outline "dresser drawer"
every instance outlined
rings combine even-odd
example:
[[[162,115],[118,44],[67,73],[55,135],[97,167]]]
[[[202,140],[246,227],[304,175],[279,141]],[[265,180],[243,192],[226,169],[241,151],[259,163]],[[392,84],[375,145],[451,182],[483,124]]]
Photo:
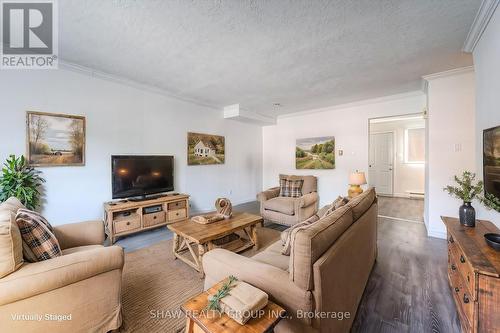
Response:
[[[164,211],[153,213],[143,215],[143,225],[144,227],[148,227],[167,222],[166,221],[166,215]]]
[[[473,324],[474,316],[474,300],[472,299],[468,289],[464,284],[464,282],[459,272],[457,267],[457,263],[452,260],[449,262],[448,273],[450,282],[450,286],[452,290],[452,294],[460,317],[460,321],[464,332],[469,332]]]
[[[449,244],[449,251],[451,254],[456,265],[458,271],[462,278],[462,279],[469,291],[469,294],[472,296],[473,300],[477,300],[476,289],[476,277],[474,272],[467,258],[463,253],[461,249],[455,243],[455,246]]]
[[[176,209],[178,210],[173,210],[168,212],[168,221],[173,221],[186,218],[187,214],[186,209]]]
[[[117,234],[127,232],[135,229],[139,229],[141,226],[140,219],[141,218],[137,217],[136,218],[126,219],[119,220],[114,222],[114,232]]]
[[[184,208],[186,208],[186,201],[183,200],[183,201],[172,202],[167,205],[169,211]]]

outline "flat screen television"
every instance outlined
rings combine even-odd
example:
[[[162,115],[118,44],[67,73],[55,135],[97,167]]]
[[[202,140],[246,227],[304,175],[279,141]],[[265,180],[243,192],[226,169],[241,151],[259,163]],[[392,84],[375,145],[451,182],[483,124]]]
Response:
[[[144,197],[151,195],[172,191],[174,190],[173,181],[173,166],[174,160],[173,156],[118,156],[114,155],[112,158],[112,195],[113,199],[137,197]]]
[[[491,194],[500,199],[500,126],[483,130],[483,174],[485,193]]]

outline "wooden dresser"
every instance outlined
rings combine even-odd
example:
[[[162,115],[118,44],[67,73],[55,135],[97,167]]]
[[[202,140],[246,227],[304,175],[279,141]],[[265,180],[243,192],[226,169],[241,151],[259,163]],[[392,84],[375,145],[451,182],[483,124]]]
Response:
[[[447,228],[448,246],[448,278],[459,316],[463,332],[500,332],[500,253],[488,246],[485,241],[483,235],[490,232],[500,233],[499,229],[491,222],[477,220],[475,228],[465,227],[460,224],[457,218],[441,217]]]
[[[112,245],[118,237],[131,234],[154,228],[183,220],[189,217],[189,195],[179,194],[168,195],[153,199],[140,201],[128,201],[126,200],[114,202],[108,202],[104,204],[106,232],[110,238]]]

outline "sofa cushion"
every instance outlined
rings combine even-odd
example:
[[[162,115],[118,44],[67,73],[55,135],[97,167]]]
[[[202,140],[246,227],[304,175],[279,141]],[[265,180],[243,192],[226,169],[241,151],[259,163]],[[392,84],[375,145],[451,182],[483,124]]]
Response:
[[[277,241],[264,250],[253,256],[252,259],[264,263],[268,264],[281,269],[288,272],[289,266],[289,256],[282,255],[281,253],[283,246],[281,245],[281,241]]]
[[[68,255],[74,253],[88,251],[99,248],[104,247],[101,245],[86,245],[84,246],[80,246],[64,249],[62,251],[62,255]]]
[[[16,223],[14,213],[5,207],[0,206],[0,278],[1,278],[15,271],[23,264],[22,243],[21,235]]]
[[[303,180],[304,182],[302,188],[302,194],[307,194],[313,192],[317,192],[317,178],[314,176],[308,175],[310,176],[308,176],[286,175],[280,174],[278,179]]]
[[[286,179],[280,179],[280,196],[283,197],[289,197],[298,198],[302,196],[302,190],[303,182],[305,182],[301,179],[294,180]]]
[[[292,245],[290,259],[290,278],[296,285],[305,290],[313,290],[313,285],[312,266],[317,259],[330,247],[334,244],[334,243],[353,222],[352,209],[346,205],[336,210],[331,214],[323,218],[307,227],[295,229],[292,233],[291,238]]]
[[[291,247],[291,235],[293,231],[294,230],[298,228],[305,227],[306,227],[318,221],[319,219],[318,215],[315,214],[306,220],[302,222],[300,222],[292,226],[286,230],[281,233],[285,233],[286,235],[285,241],[283,245],[283,250],[282,248],[281,254],[288,256],[290,255]]]
[[[355,221],[361,217],[372,205],[376,198],[376,193],[374,188],[369,188],[368,190],[350,200],[347,205],[352,208],[353,212],[353,218]]]
[[[25,209],[19,209],[16,215],[16,219],[23,241],[32,251],[37,261],[41,261],[55,258],[62,255],[62,251],[50,225],[46,219],[38,213],[36,212]]]
[[[283,214],[290,215],[294,215],[295,211],[295,200],[297,200],[298,199],[283,197],[277,197],[268,200],[263,203],[264,207],[264,209],[279,212]]]
[[[25,209],[26,208],[17,197],[11,197],[4,202],[0,204],[0,210],[7,210],[12,212],[15,214],[16,214],[18,210],[22,208]]]

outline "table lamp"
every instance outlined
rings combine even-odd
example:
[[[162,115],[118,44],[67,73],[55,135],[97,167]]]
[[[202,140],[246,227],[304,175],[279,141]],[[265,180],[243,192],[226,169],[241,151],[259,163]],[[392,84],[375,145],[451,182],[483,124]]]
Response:
[[[349,179],[350,188],[348,190],[348,194],[349,198],[353,198],[359,195],[363,192],[363,190],[360,185],[363,185],[367,183],[366,178],[364,172],[361,172],[357,171],[355,172],[350,174]]]

